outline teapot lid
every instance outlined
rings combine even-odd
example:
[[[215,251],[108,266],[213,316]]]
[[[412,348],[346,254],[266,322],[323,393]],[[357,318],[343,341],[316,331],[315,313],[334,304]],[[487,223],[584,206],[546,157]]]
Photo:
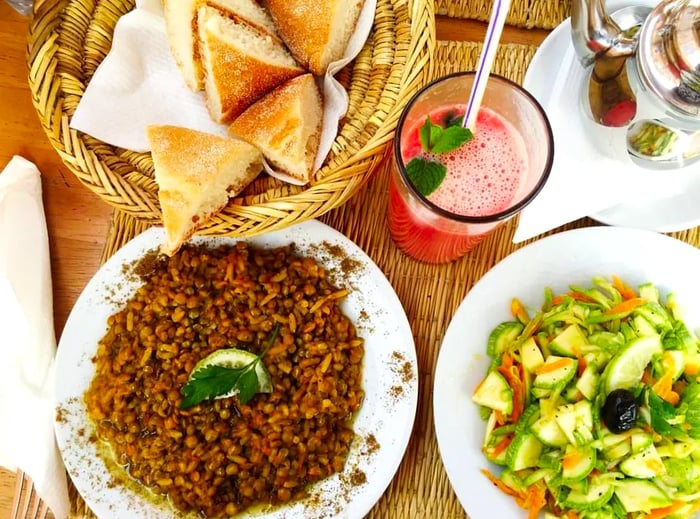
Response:
[[[637,59],[640,74],[647,87],[681,115],[695,121],[700,120],[700,0],[666,0],[657,6],[649,15],[640,32]]]

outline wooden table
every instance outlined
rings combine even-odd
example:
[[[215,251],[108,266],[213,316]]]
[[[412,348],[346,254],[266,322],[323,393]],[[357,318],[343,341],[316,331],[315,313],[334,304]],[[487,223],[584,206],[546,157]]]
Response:
[[[44,201],[51,249],[56,336],[60,336],[69,312],[81,291],[98,268],[112,213],[111,208],[88,190],[65,168],[43,132],[33,106],[27,80],[26,47],[27,19],[21,16],[0,0],[0,170],[15,155],[21,155],[35,163],[43,174]],[[440,17],[437,22],[438,40],[481,41],[485,30],[485,24]],[[10,517],[16,482],[15,474],[0,468],[0,518]],[[545,38],[547,31],[507,28],[502,39],[510,43],[538,44]]]

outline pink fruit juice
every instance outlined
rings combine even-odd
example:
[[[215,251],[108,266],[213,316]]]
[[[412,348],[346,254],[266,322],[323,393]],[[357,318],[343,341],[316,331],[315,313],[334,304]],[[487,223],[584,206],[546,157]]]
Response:
[[[528,168],[527,148],[523,138],[513,126],[493,110],[482,108],[478,114],[474,138],[450,153],[438,155],[429,154],[422,149],[418,132],[425,120],[424,116],[402,132],[400,146],[404,165],[416,157],[439,161],[448,169],[443,183],[426,199],[440,209],[432,212],[423,205],[400,192],[397,175],[393,175],[390,187],[389,227],[395,242],[406,253],[422,261],[437,263],[451,261],[466,253],[500,223],[500,218],[487,218],[508,210],[521,196]],[[464,105],[440,107],[428,114],[432,122],[445,127],[448,121],[464,115]],[[440,210],[452,214],[443,219],[439,214]],[[465,223],[461,217],[476,218]],[[448,220],[451,215],[459,215],[452,221]]]

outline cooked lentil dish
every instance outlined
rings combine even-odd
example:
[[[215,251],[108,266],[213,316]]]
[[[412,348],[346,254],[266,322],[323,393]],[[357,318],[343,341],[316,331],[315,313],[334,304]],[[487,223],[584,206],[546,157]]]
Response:
[[[99,343],[94,362],[97,369],[85,396],[89,416],[94,423],[98,439],[108,443],[117,462],[130,476],[156,493],[165,495],[177,509],[207,517],[231,516],[256,503],[283,503],[305,496],[307,486],[343,469],[353,437],[352,420],[364,397],[361,385],[364,345],[353,324],[338,307],[346,291],[332,285],[325,270],[312,258],[297,256],[292,246],[275,249],[257,249],[241,242],[213,249],[202,246],[186,246],[173,257],[157,261],[150,272],[142,275],[144,283],[123,308],[108,319],[108,330]],[[241,348],[259,354],[277,322],[281,325],[278,337],[263,359],[273,381],[273,393],[256,395],[247,405],[241,405],[235,396],[205,402],[181,411],[182,389],[197,362],[219,348]]]

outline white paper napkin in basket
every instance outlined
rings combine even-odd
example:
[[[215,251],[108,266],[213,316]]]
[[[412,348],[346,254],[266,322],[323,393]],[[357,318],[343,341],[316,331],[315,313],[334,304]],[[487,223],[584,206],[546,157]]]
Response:
[[[53,512],[57,519],[67,518],[70,509],[65,471],[55,440],[53,424],[54,420],[53,394],[54,380],[53,364],[56,347],[53,320],[52,289],[48,240],[42,198],[40,174],[34,164],[20,157],[14,157],[0,175],[0,425],[0,464],[11,470],[21,469],[31,478],[38,494]]]
[[[149,151],[145,128],[152,124],[169,124],[226,136],[227,126],[213,122],[208,114],[202,93],[194,93],[186,87],[170,51],[165,30],[165,24],[160,0],[137,0],[135,9],[123,16],[116,25],[111,49],[91,79],[70,122],[71,128],[81,131],[110,144],[135,151]],[[377,0],[366,0],[357,24],[342,60],[331,64],[328,73],[323,79],[324,114],[322,134],[314,169],[320,168],[331,148],[337,134],[339,120],[345,115],[348,107],[348,94],[333,75],[358,55],[372,28]],[[287,177],[276,175],[284,180],[291,181]]]
[[[524,85],[538,100],[548,116],[554,135],[554,162],[548,181],[538,196],[521,212],[514,238],[516,243],[533,237],[559,226],[625,202],[640,202],[672,196],[682,191],[691,177],[690,168],[674,171],[651,171],[635,165],[625,151],[626,128],[604,128],[583,117],[582,90],[587,83],[588,73],[578,61],[571,40],[570,22],[566,20],[548,37],[562,45],[548,45],[543,52],[538,52],[528,68]]]

